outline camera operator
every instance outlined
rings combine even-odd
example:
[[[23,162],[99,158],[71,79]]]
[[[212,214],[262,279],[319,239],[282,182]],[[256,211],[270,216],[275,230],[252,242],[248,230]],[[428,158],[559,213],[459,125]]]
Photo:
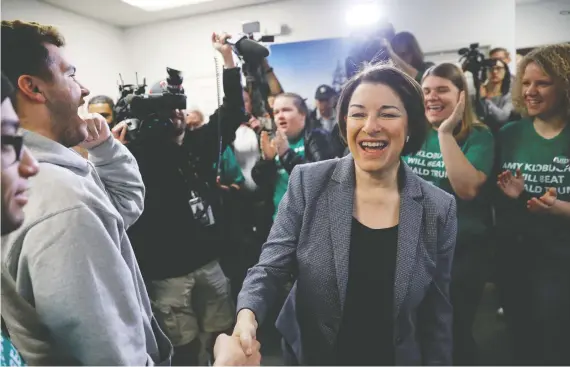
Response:
[[[424,55],[418,42],[414,35],[409,32],[399,32],[390,40],[384,39],[382,43],[396,67],[403,71],[420,83],[425,72],[429,68],[435,64],[424,61]]]
[[[179,110],[172,111],[171,125],[168,133],[142,136],[130,143],[129,147],[137,159],[146,188],[145,209],[140,219],[129,232],[149,293],[157,319],[175,347],[172,365],[197,365],[200,346],[198,336],[201,332],[214,333],[225,331],[232,326],[235,309],[229,293],[229,284],[218,262],[220,242],[219,203],[215,168],[220,154],[234,139],[236,130],[245,119],[240,73],[233,60],[231,45],[226,42],[230,36],[226,34],[212,34],[212,46],[220,52],[224,60],[223,82],[225,95],[223,104],[210,118],[209,123],[193,130],[187,130],[183,112]]]
[[[368,29],[356,31],[351,34],[350,39],[352,46],[348,56],[345,61],[346,77],[350,78],[360,71],[363,66],[369,63],[373,63],[387,60],[389,56],[386,49],[384,40],[390,41],[395,35],[395,30],[392,24],[385,19],[381,19],[372,29]]]

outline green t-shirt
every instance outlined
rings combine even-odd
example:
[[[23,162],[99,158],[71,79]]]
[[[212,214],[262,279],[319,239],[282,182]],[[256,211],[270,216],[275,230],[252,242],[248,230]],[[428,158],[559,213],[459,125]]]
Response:
[[[525,195],[521,196],[523,201],[525,197],[541,197],[549,187],[556,187],[559,200],[570,201],[570,122],[559,135],[550,139],[545,139],[537,133],[530,117],[506,124],[499,132],[498,137],[499,149],[498,166],[501,172],[510,169],[513,173],[519,168],[525,180]],[[499,193],[500,203],[497,214],[499,223],[508,221],[517,227],[517,231],[526,231],[546,233],[558,233],[558,238],[567,240],[570,233],[570,225],[567,219],[561,217],[538,215],[531,214],[526,208],[526,203],[514,201],[509,199]],[[561,235],[561,230],[565,235]]]
[[[228,185],[236,184],[241,185],[245,180],[241,169],[237,161],[234,153],[232,148],[228,146],[222,155],[220,172],[219,173],[220,179],[220,183],[224,185]]]
[[[274,213],[273,218],[274,220],[277,213],[278,206],[281,200],[287,190],[288,185],[289,175],[285,168],[281,165],[278,154],[275,159],[277,166],[278,171],[277,172],[278,177],[277,178],[275,190],[273,200],[275,210]],[[290,148],[297,154],[304,158],[305,154],[304,137],[302,136],[301,138],[295,141],[289,141]]]
[[[484,188],[475,199],[468,201],[462,200],[456,196],[449,181],[441,152],[437,131],[431,128],[422,149],[415,155],[404,157],[404,160],[416,174],[447,192],[455,195],[458,208],[458,235],[483,234],[488,229],[490,218],[490,200],[488,191]],[[477,169],[489,177],[492,172],[494,161],[494,139],[490,130],[482,127],[476,127],[459,147],[469,162]]]

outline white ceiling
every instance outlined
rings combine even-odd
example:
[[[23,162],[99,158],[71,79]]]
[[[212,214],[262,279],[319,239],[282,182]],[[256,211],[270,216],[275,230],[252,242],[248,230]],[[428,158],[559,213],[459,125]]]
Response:
[[[185,6],[177,8],[154,12],[148,12],[125,3],[120,0],[37,0],[77,14],[83,16],[102,21],[112,25],[125,28],[139,25],[180,18],[247,6],[280,1],[284,0],[215,0],[199,4]],[[570,6],[570,0],[516,0],[517,5],[555,1],[562,3],[568,2]]]
[[[214,0],[209,2],[153,12],[148,12],[125,3],[120,0],[38,0],[40,1],[76,14],[105,22],[112,25],[125,28],[145,24],[219,11],[235,8],[278,1],[283,0]]]

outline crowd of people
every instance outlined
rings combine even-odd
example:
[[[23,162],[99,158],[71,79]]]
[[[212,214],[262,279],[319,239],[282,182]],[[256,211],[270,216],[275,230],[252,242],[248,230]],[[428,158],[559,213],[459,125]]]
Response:
[[[268,81],[267,113],[257,116],[251,89],[241,85],[241,69],[235,64],[228,34],[213,34],[211,41],[223,60],[224,103],[207,118],[199,109],[172,110],[167,128],[129,140],[127,123],[116,120],[113,98],[102,96],[89,98],[86,118],[77,113],[91,92],[76,79],[76,71],[63,52],[66,40],[54,26],[2,20],[2,365],[259,365],[261,360],[260,327],[273,322],[282,340],[283,357],[286,365],[475,365],[480,362],[473,334],[475,316],[486,282],[495,281],[513,345],[514,365],[570,365],[570,117],[570,44],[539,47],[522,58],[515,74],[511,76],[509,53],[500,47],[491,51],[487,78],[474,98],[461,65],[427,62],[413,33],[400,32],[380,42],[392,62],[365,66],[351,76],[339,94],[325,83],[315,90],[315,110],[310,110],[303,96],[284,90],[267,60],[261,65]]]

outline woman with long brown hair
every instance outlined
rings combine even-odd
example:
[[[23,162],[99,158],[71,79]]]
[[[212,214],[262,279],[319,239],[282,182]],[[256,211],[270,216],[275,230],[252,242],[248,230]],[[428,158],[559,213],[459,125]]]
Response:
[[[419,152],[415,155],[406,157],[407,164],[418,174],[438,187],[454,195],[458,206],[458,237],[452,273],[451,298],[454,309],[454,365],[468,365],[476,363],[476,346],[472,334],[472,326],[485,281],[485,268],[490,222],[490,203],[484,189],[488,177],[492,171],[494,159],[494,143],[493,136],[488,127],[476,120],[468,93],[466,80],[460,68],[451,63],[444,63],[427,70],[423,78],[422,87],[424,95],[426,116],[431,125],[426,141]]]

